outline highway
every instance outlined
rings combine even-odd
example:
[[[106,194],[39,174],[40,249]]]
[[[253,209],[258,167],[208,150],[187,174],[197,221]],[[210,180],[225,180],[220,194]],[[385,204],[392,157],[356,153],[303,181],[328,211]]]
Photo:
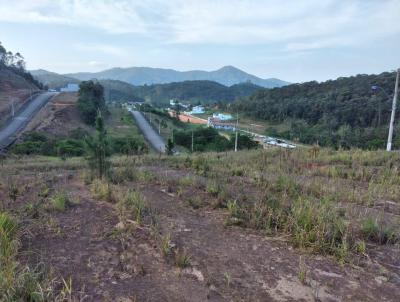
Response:
[[[29,122],[35,115],[51,98],[58,93],[52,92],[45,92],[33,97],[33,100],[26,105],[16,114],[14,118],[7,123],[0,131],[0,150],[5,148],[12,144],[16,138],[19,132],[20,132],[26,127]]]
[[[165,153],[165,144],[163,140],[159,134],[153,129],[149,123],[139,111],[132,110],[131,112],[133,115],[140,129],[147,140],[154,149],[159,152]]]

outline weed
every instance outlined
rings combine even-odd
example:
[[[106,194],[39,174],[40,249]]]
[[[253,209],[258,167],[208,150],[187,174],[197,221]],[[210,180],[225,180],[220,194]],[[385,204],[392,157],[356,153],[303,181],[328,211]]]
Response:
[[[218,182],[214,181],[212,181],[207,184],[206,191],[210,194],[215,197],[218,196],[218,195],[221,190],[221,186]]]
[[[61,192],[52,197],[49,201],[50,203],[50,209],[60,212],[61,212],[65,211],[67,207],[71,205],[71,203],[67,194],[63,192]]]
[[[99,179],[95,179],[92,184],[91,187],[91,191],[95,199],[104,200],[111,202],[114,202],[115,199],[113,194],[112,187],[109,182]]]
[[[9,185],[8,192],[9,197],[14,203],[19,195],[19,190],[16,184],[15,183],[12,183]]]
[[[171,253],[172,252],[171,237],[169,233],[161,238],[161,250],[164,257],[168,257]]]
[[[175,264],[180,268],[185,268],[191,265],[191,258],[187,253],[185,249],[177,249],[175,252]]]
[[[224,279],[226,283],[227,287],[231,287],[230,286],[232,279],[231,274],[227,272],[224,272]]]
[[[365,217],[361,222],[361,232],[366,239],[375,242],[382,244],[389,243],[394,243],[398,241],[399,237],[394,227],[389,227],[388,222],[384,223],[383,221],[378,222],[378,218],[369,217]]]
[[[147,206],[145,201],[141,194],[137,192],[133,191],[128,191],[122,199],[118,202],[117,207],[118,208],[121,221],[125,222],[128,219],[132,218],[140,225],[144,223],[144,219],[147,216],[151,216],[151,209]]]
[[[305,262],[302,256],[300,256],[299,262],[299,266],[298,277],[300,281],[302,284],[306,284],[307,278],[307,268],[305,264]]]
[[[194,209],[198,209],[202,207],[204,204],[200,197],[198,196],[195,196],[191,197],[187,199],[187,203]]]

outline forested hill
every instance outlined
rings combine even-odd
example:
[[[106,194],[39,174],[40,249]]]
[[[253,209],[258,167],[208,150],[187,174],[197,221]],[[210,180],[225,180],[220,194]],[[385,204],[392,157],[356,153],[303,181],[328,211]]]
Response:
[[[195,103],[231,102],[240,97],[252,95],[256,91],[262,89],[262,87],[249,83],[236,84],[228,87],[218,83],[210,81],[186,81],[182,82],[178,82],[165,84],[159,84],[139,86],[135,86],[135,95],[150,102],[160,105],[169,105],[169,100],[173,99]]]
[[[374,92],[370,87],[377,84],[389,93],[393,91],[395,80],[395,73],[386,72],[379,75],[359,75],[351,77],[340,78],[320,83],[314,81],[301,84],[294,84],[279,88],[261,90],[248,97],[240,100],[232,104],[233,110],[238,110],[248,115],[275,123],[290,123],[290,131],[278,133],[278,127],[270,127],[268,132],[305,143],[317,143],[327,146],[341,147],[384,148],[386,139],[391,107],[391,100],[381,91]],[[400,148],[400,127],[396,125],[395,134],[395,147]]]

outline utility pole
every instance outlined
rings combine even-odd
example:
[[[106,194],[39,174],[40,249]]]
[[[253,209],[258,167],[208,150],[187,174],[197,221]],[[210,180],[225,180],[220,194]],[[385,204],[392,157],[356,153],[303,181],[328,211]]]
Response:
[[[395,90],[393,98],[392,108],[391,117],[390,121],[388,138],[387,145],[387,151],[391,151],[392,145],[393,130],[396,107],[396,104],[398,92],[399,77],[400,71],[400,67],[397,71],[395,86]]]
[[[161,121],[160,119],[158,125],[158,129],[159,135],[161,133],[160,128],[161,130],[160,125]]]
[[[193,154],[194,148],[194,133],[192,130],[192,137],[191,150]]]
[[[236,132],[235,135],[235,152],[237,152],[238,142],[238,112],[237,114],[237,118],[235,132]]]

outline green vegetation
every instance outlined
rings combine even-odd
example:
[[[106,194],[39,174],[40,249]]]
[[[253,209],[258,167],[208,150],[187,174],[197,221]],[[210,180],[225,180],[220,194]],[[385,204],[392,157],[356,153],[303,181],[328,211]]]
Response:
[[[151,216],[151,209],[147,205],[143,197],[138,192],[132,191],[128,191],[122,199],[118,202],[117,207],[119,212],[120,220],[125,223],[126,223],[128,219],[132,219],[140,225],[144,223],[146,217]]]
[[[82,138],[65,138],[53,139],[42,133],[35,132],[31,132],[24,135],[22,139],[23,141],[20,143],[15,144],[12,148],[12,152],[16,154],[22,154],[31,155],[38,154],[52,156],[82,156],[85,152],[85,147],[84,142]]]
[[[154,104],[164,107],[169,105],[169,100],[174,99],[187,102],[194,104],[199,104],[222,103],[234,101],[237,98],[251,95],[253,93],[258,90],[262,89],[262,87],[249,83],[244,83],[238,84],[228,87],[218,83],[210,81],[186,81],[182,82],[178,82],[165,84],[156,84],[152,85],[136,86],[134,94],[138,97]]]
[[[192,135],[193,137],[193,152],[219,151],[225,151],[234,149],[235,134],[230,134],[230,140],[220,134],[216,129],[207,127],[198,127],[193,130],[189,130],[179,131],[174,132],[174,143],[183,146],[191,151],[192,143]],[[254,142],[251,138],[246,135],[238,134],[238,149],[250,149],[257,148],[258,143]]]
[[[57,285],[46,273],[43,268],[39,267],[34,270],[27,266],[22,265],[20,261],[18,252],[20,245],[20,237],[21,231],[20,226],[16,219],[9,214],[4,212],[0,212],[0,300],[5,302],[22,301],[65,301],[68,297],[61,293],[58,295]]]
[[[169,159],[171,165],[193,170],[196,174],[207,177],[207,182],[202,188],[212,200],[192,197],[186,199],[189,206],[196,209],[209,205],[213,208],[227,208],[228,214],[225,225],[237,225],[258,230],[269,235],[285,234],[294,246],[316,253],[326,255],[333,255],[341,261],[349,261],[352,254],[367,254],[368,250],[366,242],[378,244],[394,244],[400,241],[399,231],[400,226],[392,212],[374,213],[368,209],[383,200],[396,201],[400,198],[400,191],[398,187],[400,181],[397,173],[399,157],[398,153],[353,150],[349,151],[336,151],[321,148],[291,150],[271,149],[222,154],[221,153],[192,156],[180,156]],[[188,177],[180,179],[180,196],[196,188],[197,181]]]
[[[43,132],[30,132],[23,135],[20,143],[14,144],[11,150],[14,154],[27,155],[35,155],[58,156],[63,158],[89,155],[90,149],[86,148],[86,140],[92,140],[89,133],[85,130],[81,128],[72,129],[65,137],[52,137],[48,134]],[[111,113],[105,121],[107,129],[107,141],[109,154],[123,154],[130,155],[148,153],[148,148],[142,136],[136,126],[132,116],[124,110],[116,108],[110,108]]]
[[[99,110],[96,119],[96,133],[94,137],[87,137],[86,142],[88,153],[87,160],[88,158],[89,167],[95,172],[97,177],[101,179],[106,176],[109,168],[109,162],[108,158],[110,155],[109,147],[110,148],[107,136],[107,133],[104,125],[104,121]]]
[[[61,212],[65,211],[68,206],[70,205],[70,201],[67,194],[64,192],[62,192],[57,194],[50,199],[50,209]]]
[[[104,95],[104,88],[100,83],[91,81],[83,81],[79,86],[79,98],[77,104],[79,110],[81,114],[82,118],[87,124],[92,125],[95,123],[98,111],[102,112],[102,114],[106,114],[106,109]]]
[[[294,84],[280,88],[260,90],[248,98],[244,98],[234,104],[229,108],[235,112],[239,111],[252,117],[262,119],[275,124],[290,123],[289,131],[280,131],[272,126],[267,130],[269,134],[309,144],[318,143],[323,146],[328,146],[336,148],[344,148],[355,147],[369,149],[378,149],[384,147],[387,136],[387,130],[391,107],[391,102],[384,93],[374,93],[371,89],[371,85],[377,85],[388,91],[392,91],[395,79],[394,73],[383,73],[379,75],[361,75],[318,83],[314,81],[301,84]],[[400,148],[400,137],[398,134],[394,139],[394,145]],[[400,132],[398,125],[394,133]]]

